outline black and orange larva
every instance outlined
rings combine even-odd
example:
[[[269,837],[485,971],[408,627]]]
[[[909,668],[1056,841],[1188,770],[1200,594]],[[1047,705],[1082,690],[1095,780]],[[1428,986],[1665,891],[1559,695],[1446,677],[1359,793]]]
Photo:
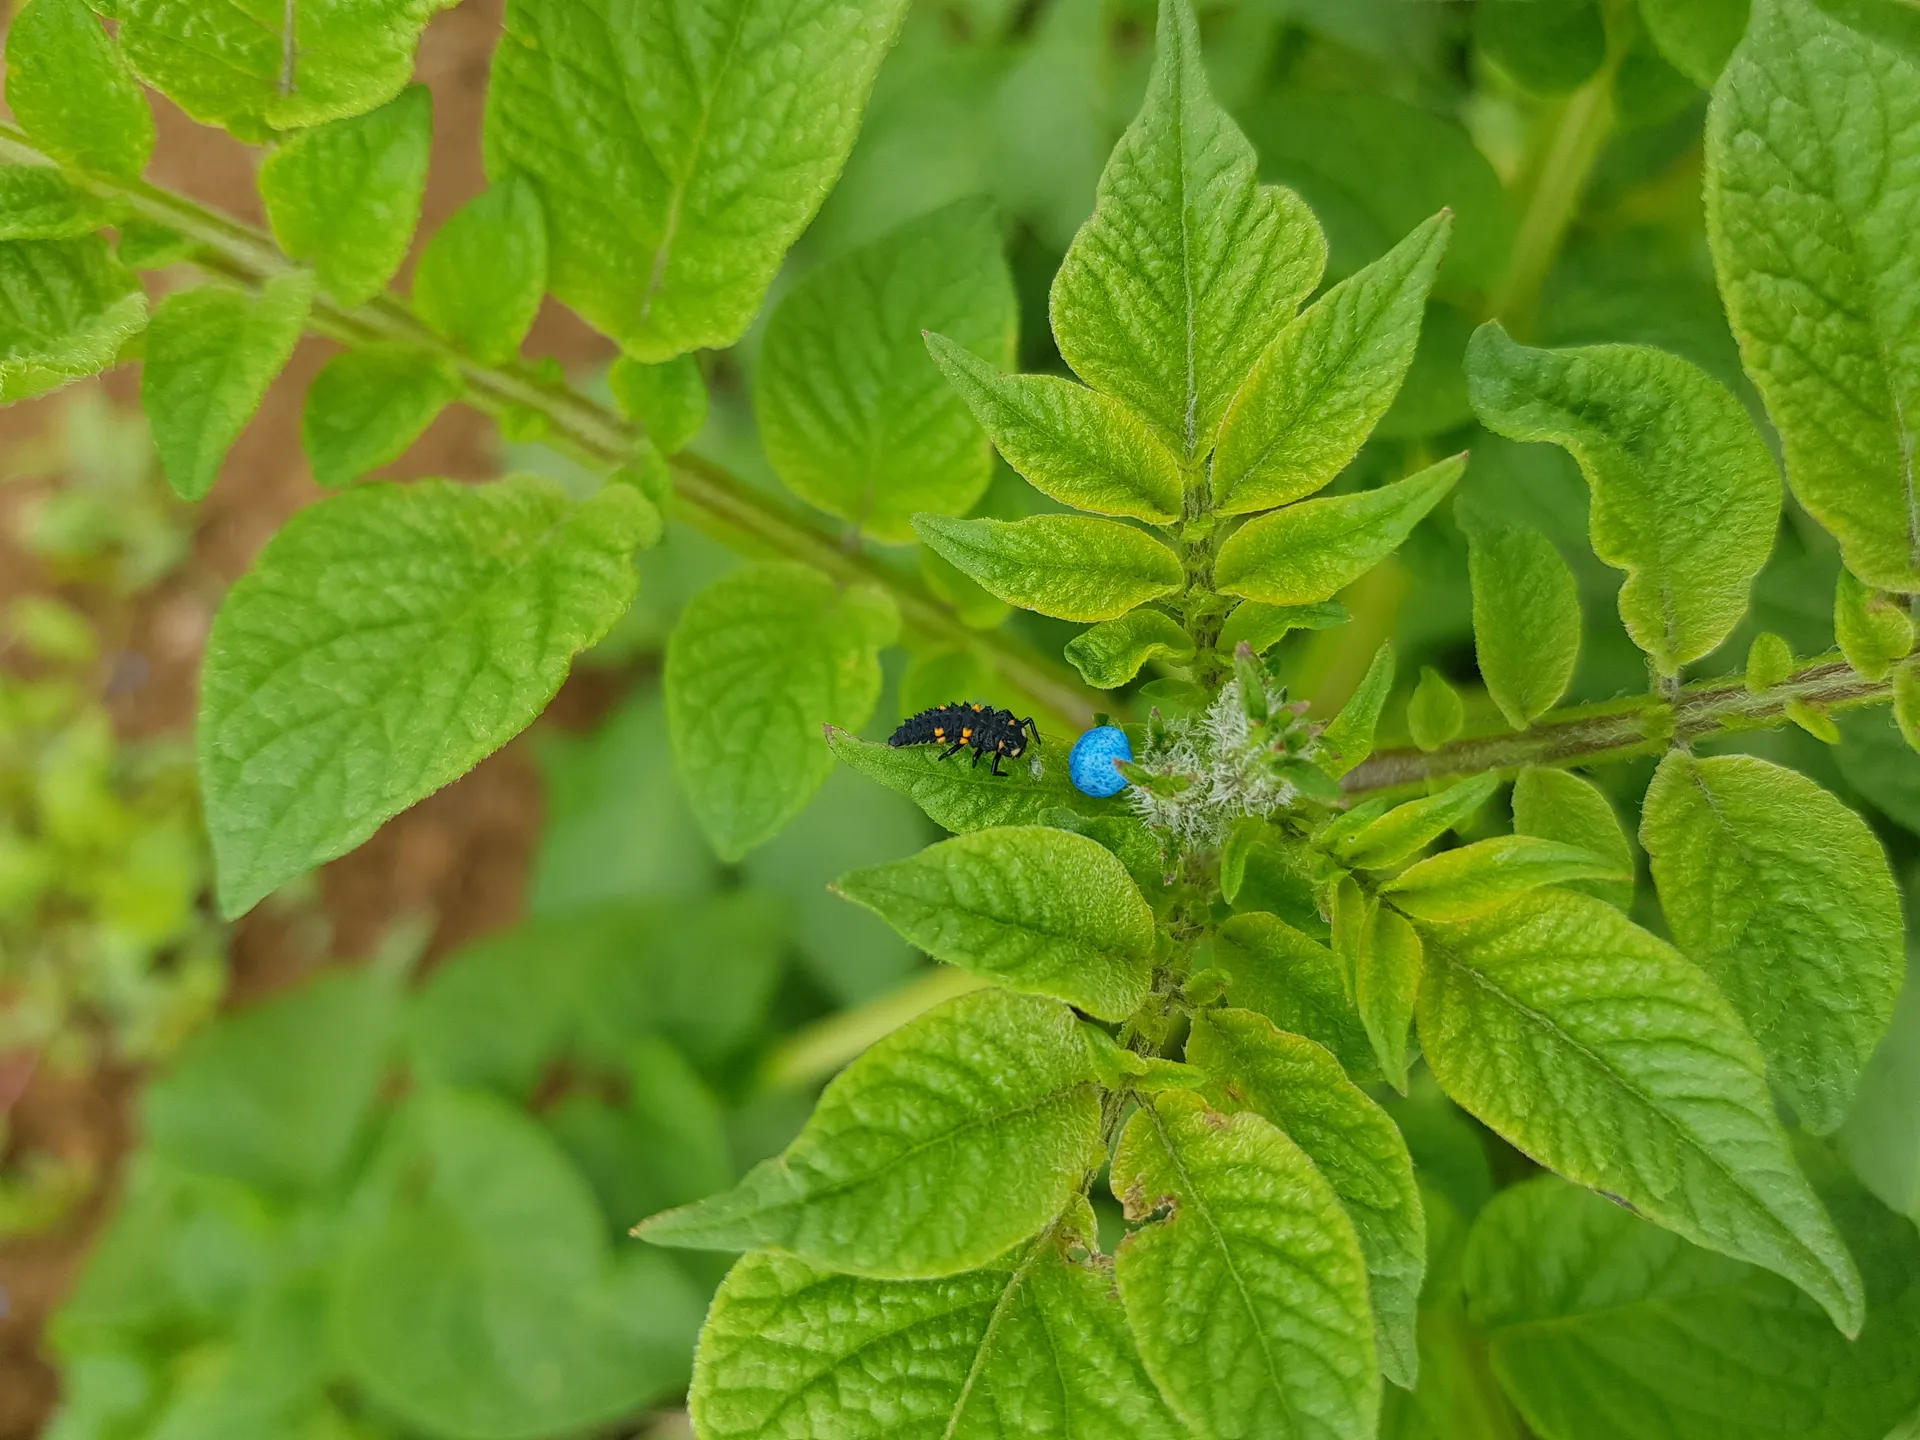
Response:
[[[1010,710],[988,708],[976,703],[958,702],[922,711],[902,722],[887,742],[890,746],[943,745],[947,747],[939,758],[943,760],[966,748],[973,749],[975,767],[983,755],[992,754],[992,774],[1003,775],[999,765],[1003,758],[1016,758],[1025,751],[1028,731],[1036,744],[1041,740],[1033,717],[1016,718]]]

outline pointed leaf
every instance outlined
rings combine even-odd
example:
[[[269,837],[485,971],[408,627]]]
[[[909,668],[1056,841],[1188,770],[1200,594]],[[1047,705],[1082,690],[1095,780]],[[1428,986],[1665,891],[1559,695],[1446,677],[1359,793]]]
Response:
[[[1387,1082],[1403,1094],[1407,1093],[1408,1040],[1423,963],[1422,948],[1418,933],[1403,917],[1385,906],[1377,906],[1371,912],[1361,933],[1354,961],[1354,1002]]]
[[[454,362],[394,344],[378,344],[341,353],[325,365],[309,387],[301,435],[317,482],[330,488],[343,485],[400,457],[463,388]]]
[[[260,166],[259,187],[275,237],[290,256],[312,262],[321,287],[344,305],[358,305],[380,293],[404,260],[420,215],[433,132],[431,91],[413,84],[381,108],[301,132],[272,150]]]
[[[891,599],[874,586],[858,586],[842,591],[825,574],[794,562],[759,562],[736,569],[699,592],[687,606],[669,642],[664,673],[673,750],[695,816],[722,859],[735,860],[776,835],[809,801],[832,770],[832,758],[819,740],[823,723],[860,727],[872,713],[882,683],[877,652],[896,637],[899,621]]]
[[[146,342],[141,395],[163,470],[176,493],[189,500],[201,500],[215,484],[228,451],[252,418],[267,390],[292,355],[303,331],[313,292],[312,276],[296,270],[268,281],[256,296],[217,283],[171,293],[155,311]]]
[[[1578,584],[1560,552],[1546,536],[1528,525],[1494,523],[1468,510],[1462,518],[1468,541],[1475,650],[1479,670],[1492,698],[1514,729],[1523,729],[1558,702],[1571,680],[1579,652],[1582,622]]]
[[[1260,358],[1223,419],[1210,477],[1215,508],[1227,514],[1247,513],[1290,503],[1323,488],[1353,459],[1391,403],[1413,359],[1425,305],[1451,233],[1451,212],[1443,211],[1419,226],[1388,254],[1333,287],[1290,323]]]
[[[1379,719],[1392,689],[1395,671],[1395,661],[1391,641],[1386,641],[1376,652],[1358,687],[1320,736],[1321,763],[1337,778],[1351,771],[1370,755]]]
[[[1433,666],[1425,666],[1407,706],[1406,723],[1409,736],[1420,750],[1431,753],[1456,738],[1464,727],[1465,715],[1464,704],[1457,690]]]
[[[1650,37],[1665,60],[1703,89],[1711,89],[1746,29],[1751,0],[1640,0],[1639,10]]]
[[[1643,1215],[1704,1247],[1772,1269],[1806,1289],[1846,1334],[1858,1333],[1863,1305],[1860,1277],[1814,1193],[1796,1168],[1765,1085],[1761,1055],[1720,993],[1691,962],[1602,902],[1567,891],[1539,890],[1482,919],[1423,929],[1427,965],[1417,1010],[1424,1055],[1453,1100],[1525,1152],[1569,1179],[1618,1197]]]
[[[1517,344],[1493,321],[1477,330],[1467,352],[1470,396],[1482,423],[1513,440],[1556,442],[1576,458],[1593,491],[1589,530],[1596,555],[1628,574],[1619,596],[1620,613],[1633,639],[1666,675],[1715,649],[1747,610],[1749,587],[1772,549],[1780,508],[1779,480],[1764,442],[1735,396],[1692,363],[1650,347],[1614,345],[1538,351]]]
[[[991,476],[991,453],[969,409],[928,358],[922,332],[936,328],[998,368],[1014,362],[1018,309],[997,226],[986,203],[967,199],[906,223],[864,246],[807,274],[781,301],[767,327],[755,377],[754,406],[768,458],[783,482],[805,500],[890,544],[913,540],[909,517],[920,510],[962,515],[978,501]]]
[[[1892,1216],[1857,1201],[1847,1207],[1848,1237],[1877,1281],[1873,1307],[1857,1342],[1840,1337],[1816,1307],[1778,1277],[1692,1246],[1590,1192],[1544,1176],[1500,1193],[1475,1222],[1463,1265],[1468,1297],[1475,1323],[1489,1336],[1493,1366],[1538,1434],[1575,1440],[1598,1436],[1768,1437],[1772,1440],[1879,1440],[1920,1401],[1920,1373],[1910,1361],[1920,1333],[1920,1242]]]
[[[1027,825],[1048,822],[1051,813],[1063,809],[1091,817],[1131,818],[1131,810],[1121,799],[1101,800],[1085,795],[1071,784],[1064,747],[1045,759],[1031,748],[1021,762],[1000,777],[961,761],[939,761],[940,750],[930,747],[895,747],[862,740],[840,728],[828,726],[827,741],[832,754],[866,776],[911,798],[931,819],[952,832],[968,832],[1006,825]]]
[[[1151,658],[1162,654],[1175,664],[1183,664],[1194,656],[1193,641],[1174,619],[1163,611],[1144,607],[1125,616],[1096,625],[1070,640],[1063,653],[1090,685],[1110,690],[1129,682]]]
[[[1217,587],[1225,593],[1274,604],[1305,604],[1328,600],[1397,549],[1418,522],[1448,493],[1465,468],[1465,456],[1452,456],[1408,478],[1370,490],[1308,500],[1255,518],[1240,528],[1222,546],[1213,570]]]
[[[136,277],[116,260],[103,237],[83,236],[65,240],[16,240],[0,242],[0,403],[43,394],[112,365],[126,342],[147,324],[146,299]]]
[[[1407,1144],[1391,1118],[1348,1078],[1330,1052],[1308,1040],[1276,1029],[1266,1018],[1244,1010],[1215,1010],[1195,1016],[1187,1057],[1229,1087],[1235,1100],[1261,1113],[1303,1149],[1338,1195],[1355,1227],[1367,1265],[1381,1368],[1395,1384],[1411,1388],[1418,1370],[1415,1323],[1426,1264],[1426,1225]]]
[[[1804,0],[1756,0],[1748,33],[1719,78],[1707,126],[1706,196],[1709,236],[1729,321],[1782,442],[1788,479],[1798,500],[1840,539],[1848,568],[1872,586],[1903,591],[1920,590],[1920,528],[1915,433],[1920,427],[1920,273],[1908,238],[1920,225],[1920,50],[1898,47]]]
[[[288,3],[284,0],[230,0],[226,3],[181,5],[169,0],[116,0],[112,8],[122,46],[135,71],[199,122],[226,127],[247,140],[264,140],[270,130],[293,130],[371,111],[399,95],[412,72],[417,41],[429,19],[452,0],[359,0],[351,6]]]
[[[1173,1091],[1146,1099],[1128,1122],[1112,1161],[1111,1185],[1130,1219],[1144,1222],[1120,1244],[1115,1267],[1123,1303],[1148,1370],[1181,1418],[1204,1440],[1292,1440],[1296,1437],[1371,1440],[1378,1420],[1379,1384],[1364,1254],[1336,1192],[1302,1149],[1265,1118],[1250,1111],[1221,1117],[1192,1092]]]
[[[936,514],[914,515],[913,526],[921,540],[992,594],[1012,604],[1058,618],[1086,622],[1115,619],[1142,603],[1179,590],[1185,578],[1180,559],[1165,544],[1140,530],[1115,521],[1064,515],[1040,515],[1016,522],[981,519],[963,520]]]
[[[301,511],[283,526],[225,598],[208,640],[198,725],[201,784],[225,913],[236,916],[293,876],[355,847],[388,818],[459,776],[531,722],[558,689],[574,653],[599,640],[630,604],[637,584],[630,554],[659,518],[631,487],[609,486],[588,503],[574,504],[553,481],[524,476],[479,486],[442,481],[363,485]]]
[[[138,179],[151,154],[156,136],[152,112],[117,48],[83,0],[34,0],[13,14],[6,41],[6,98],[15,118],[36,145],[63,162],[125,180]]]
[[[1142,109],[1115,149],[1101,177],[1095,210],[1076,236],[1054,280],[1049,308],[1060,353],[1083,380],[1118,397],[1151,423],[1177,454],[1193,460],[1206,452],[1229,402],[1258,358],[1321,277],[1326,243],[1307,205],[1289,190],[1258,184],[1253,148],[1210,96],[1194,17],[1186,0],[1162,0],[1155,57]]]
[[[1330,602],[1308,605],[1281,606],[1245,601],[1235,607],[1222,627],[1217,647],[1223,654],[1232,654],[1240,643],[1247,643],[1256,655],[1263,654],[1295,629],[1328,629],[1346,623],[1351,618],[1343,606]]]
[[[1604,900],[1624,910],[1633,904],[1634,849],[1609,800],[1593,783],[1569,772],[1528,766],[1516,777],[1511,797],[1515,833],[1563,843],[1601,858],[1610,869],[1629,877],[1622,882],[1573,880],[1559,883]]]
[[[1333,854],[1342,864],[1355,868],[1379,869],[1397,865],[1477,812],[1497,791],[1501,782],[1498,776],[1482,775],[1459,781],[1437,795],[1399,805],[1352,833],[1341,835],[1333,844]]]
[[[545,218],[535,189],[525,176],[514,173],[467,202],[434,234],[423,250],[412,279],[412,302],[421,319],[445,338],[482,361],[496,365],[514,359],[536,316],[546,287],[548,244]]]
[[[828,1086],[807,1125],[783,1154],[756,1167],[733,1190],[647,1220],[635,1233],[656,1244],[686,1248],[743,1250],[767,1245],[847,1273],[901,1279],[939,1277],[982,1265],[1044,1228],[1079,1188],[1096,1157],[1100,1109],[1093,1073],[1071,1009],[1059,1002],[992,989],[966,994],[916,1019],[875,1044]]]
[[[1395,907],[1418,920],[1436,922],[1472,919],[1492,912],[1535,888],[1583,880],[1631,882],[1631,860],[1625,866],[1572,845],[1522,834],[1490,837],[1419,861],[1380,888]]]
[[[874,912],[925,952],[1018,990],[1054,996],[1099,1019],[1124,1020],[1145,1000],[1150,982],[1155,941],[1153,914],[1119,860],[1094,840],[1057,829],[1027,826],[980,830],[937,844],[907,859],[848,873],[833,888]]]
[[[1665,915],[1680,948],[1713,976],[1766,1054],[1769,1074],[1810,1131],[1830,1134],[1844,1119],[1868,1058],[1889,1025],[1906,968],[1899,896],[1880,843],[1863,820],[1809,778],[1756,757],[1733,755],[1697,759],[1678,749],[1664,759],[1646,796],[1640,830]]]
[[[736,1265],[719,1292],[701,1341],[690,1402],[694,1423],[709,1440],[783,1440],[792,1434],[791,1417],[803,1409],[811,1433],[849,1440],[912,1436],[940,1440],[1187,1440],[1143,1368],[1114,1293],[1110,1269],[1096,1257],[1077,1261],[1063,1252],[1064,1237],[1049,1232],[1023,1256],[942,1280],[889,1281],[837,1274],[774,1253],[753,1254]]]
[[[696,348],[731,346],[749,324],[788,248],[809,223],[846,161],[877,69],[906,10],[903,0],[862,0],[822,11],[781,0],[700,0],[681,6],[630,7],[607,0],[511,0],[488,91],[485,144],[489,174],[524,173],[539,190],[548,223],[552,292],[637,359],[656,363]]]
[[[929,352],[1009,465],[1047,496],[1082,510],[1167,524],[1179,517],[1183,502],[1183,480],[1178,461],[1152,430],[1119,400],[1059,376],[1006,374],[942,334],[927,336]]]

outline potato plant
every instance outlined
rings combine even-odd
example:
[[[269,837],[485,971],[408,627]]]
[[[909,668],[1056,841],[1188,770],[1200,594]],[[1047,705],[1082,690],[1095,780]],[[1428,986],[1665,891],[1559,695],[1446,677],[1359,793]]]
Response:
[[[1356,263],[1355,219],[1262,177],[1262,154],[1220,101],[1187,0],[1161,3],[1134,113],[1078,215],[1024,197],[1023,226],[1062,234],[1037,352],[993,207],[962,196],[865,235],[766,297],[848,161],[903,3],[510,1],[492,68],[484,139],[490,184],[421,247],[405,299],[389,288],[413,244],[433,131],[429,95],[406,80],[428,5],[253,10],[135,0],[31,0],[9,32],[0,393],[16,399],[132,358],[168,479],[197,500],[303,334],[340,344],[308,392],[303,440],[327,497],[292,518],[227,596],[207,647],[197,743],[221,906],[235,916],[463,772],[525,727],[629,608],[668,525],[695,524],[747,557],[690,597],[664,645],[665,727],[688,809],[721,863],[752,863],[842,766],[907,796],[952,837],[834,885],[972,985],[880,1038],[831,1082],[792,1143],[730,1187],[640,1223],[652,1246],[739,1254],[705,1314],[688,1399],[699,1437],[1364,1437],[1393,1434],[1886,1436],[1920,1406],[1920,1301],[1910,1049],[1881,1061],[1906,969],[1900,895],[1881,835],[1818,779],[1730,740],[1776,730],[1832,746],[1841,776],[1898,770],[1881,722],[1870,765],[1842,728],[1875,715],[1920,747],[1910,596],[1919,590],[1920,22],[1901,0],[1481,4],[1475,52],[1556,105],[1505,268],[1488,261],[1470,160],[1420,178],[1444,191]],[[434,1138],[464,1102],[429,1074],[404,1144],[364,1193],[386,1227],[332,1291],[331,1335],[380,1404],[432,1434],[531,1437],[612,1419],[638,1398],[611,1361],[597,1404],[541,1409],[567,1363],[618,1357],[626,1257],[542,1271],[538,1324],[482,1285],[414,1313],[365,1297],[447,1246],[501,1246],[491,1279],[541,1258],[459,1212],[464,1158]],[[1738,354],[1715,369],[1648,343],[1551,344],[1552,260],[1586,185],[1618,184],[1600,151],[1614,110],[1678,117],[1710,85],[1700,172],[1712,272]],[[1433,664],[1405,687],[1362,605],[1443,530],[1464,542],[1475,685]],[[140,85],[268,150],[258,172],[270,237],[140,180],[155,134]],[[366,482],[456,402],[585,465],[600,481]],[[1007,773],[867,737],[895,646],[912,654],[899,699],[1033,709],[1043,737]],[[749,337],[762,482],[690,448],[710,401],[700,360]],[[1557,446],[1585,482],[1579,552],[1480,478],[1483,455]],[[1814,656],[1747,621],[1770,556],[1834,551]],[[546,295],[618,343],[609,410],[520,347]],[[1632,684],[1571,704],[1596,570],[1607,575]],[[1072,783],[1068,746],[1094,720],[1125,733],[1117,796]],[[439,1353],[428,1406],[389,1362],[423,1335],[411,1313],[492,1347]],[[1307,102],[1247,110],[1268,157],[1301,145]],[[1347,185],[1389,184],[1390,146],[1362,167],[1365,107],[1347,110]],[[1316,703],[1295,632],[1352,677],[1339,704]],[[151,309],[136,269],[193,270]],[[1475,1124],[1506,1143],[1498,1195],[1480,1159]]]

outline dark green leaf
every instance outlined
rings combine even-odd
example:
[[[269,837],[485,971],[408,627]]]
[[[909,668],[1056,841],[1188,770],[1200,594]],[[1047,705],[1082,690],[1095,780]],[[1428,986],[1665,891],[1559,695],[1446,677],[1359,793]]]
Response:
[[[140,332],[147,320],[146,299],[135,276],[116,260],[103,238],[87,236],[66,240],[0,242],[0,403],[39,395],[111,366],[128,339]]]
[[[1285,1031],[1310,1038],[1337,1055],[1347,1072],[1364,1081],[1377,1077],[1378,1068],[1369,1038],[1347,993],[1337,960],[1328,947],[1267,912],[1251,912],[1225,920],[1216,933],[1212,963],[1228,974],[1227,996],[1234,1003],[1265,1015]]]
[[[454,362],[394,344],[377,344],[338,355],[321,370],[309,388],[302,426],[302,439],[317,482],[330,488],[343,485],[403,455],[445,406],[461,395],[462,381]]]
[[[1512,726],[1521,730],[1558,703],[1572,677],[1579,652],[1582,624],[1578,584],[1564,559],[1548,537],[1526,524],[1487,522],[1468,510],[1463,517],[1468,538],[1475,649],[1479,670],[1492,698]]]
[[[1128,683],[1151,658],[1162,655],[1175,664],[1183,664],[1194,656],[1194,645],[1186,631],[1165,612],[1145,606],[1125,616],[1096,625],[1074,637],[1065,648],[1065,655],[1090,685],[1108,690]]]

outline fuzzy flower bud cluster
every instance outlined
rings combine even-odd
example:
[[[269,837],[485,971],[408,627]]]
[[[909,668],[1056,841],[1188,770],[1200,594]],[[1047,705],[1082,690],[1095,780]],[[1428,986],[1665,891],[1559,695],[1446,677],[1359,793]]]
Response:
[[[1307,805],[1325,806],[1339,802],[1339,785],[1316,761],[1320,726],[1305,719],[1306,702],[1289,703],[1283,689],[1249,655],[1238,657],[1235,674],[1205,710],[1170,717],[1154,710],[1137,761],[1126,768],[1131,802],[1144,821],[1185,851],[1218,847],[1238,820],[1251,816],[1269,817]]]

